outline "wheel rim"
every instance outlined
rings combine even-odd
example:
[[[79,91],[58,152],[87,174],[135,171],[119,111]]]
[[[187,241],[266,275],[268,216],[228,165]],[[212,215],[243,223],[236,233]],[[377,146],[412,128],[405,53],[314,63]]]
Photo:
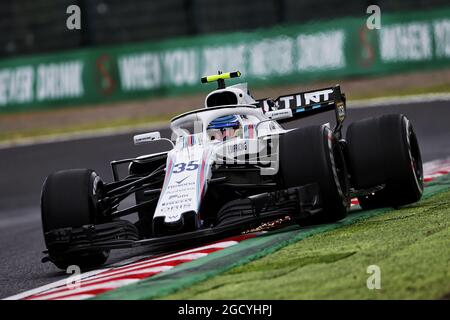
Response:
[[[348,194],[349,186],[347,176],[347,172],[344,157],[339,143],[333,135],[330,132],[328,138],[331,153],[330,155],[331,157],[333,174],[336,186],[339,194],[342,200],[342,204],[347,208],[349,204],[349,199]]]
[[[412,170],[418,187],[421,191],[423,188],[423,171],[421,155],[418,143],[417,138],[409,121],[407,121],[407,134],[409,154],[411,165]]]
[[[340,187],[345,196],[347,195],[348,186],[347,179],[347,174],[345,168],[345,163],[343,157],[342,152],[338,143],[334,143],[333,150],[333,155],[335,164],[336,176],[337,176]]]

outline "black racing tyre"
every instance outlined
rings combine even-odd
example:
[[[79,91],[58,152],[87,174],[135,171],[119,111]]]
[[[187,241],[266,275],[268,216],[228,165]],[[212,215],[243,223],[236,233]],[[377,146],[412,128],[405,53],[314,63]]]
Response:
[[[93,170],[85,169],[73,169],[56,172],[48,176],[43,185],[41,197],[41,213],[43,229],[45,239],[45,233],[55,229],[73,227],[79,227],[90,224],[95,224],[99,218],[97,201],[103,184],[100,178]],[[58,268],[65,269],[70,265],[77,265],[81,268],[89,268],[96,267],[103,264],[108,259],[109,251],[92,251],[67,255],[62,247],[54,248],[49,245],[46,238],[46,244],[49,251],[49,256],[51,260]]]
[[[349,203],[349,184],[347,170],[342,149],[337,139],[329,127],[325,126],[313,126],[297,129],[286,133],[280,136],[280,147],[279,151],[280,161],[280,173],[283,185],[286,188],[305,185],[308,184],[317,183],[320,190],[323,209],[320,213],[310,218],[297,221],[301,224],[307,225],[311,224],[333,222],[343,219],[347,214]]]
[[[389,114],[354,122],[349,126],[346,136],[350,166],[351,180],[355,189],[369,189],[379,185],[384,185],[384,189],[368,195],[358,197],[359,203],[363,209],[371,209],[383,207],[397,207],[417,202],[421,198],[423,191],[423,172],[421,155],[419,145],[411,123],[406,116],[399,114]]]

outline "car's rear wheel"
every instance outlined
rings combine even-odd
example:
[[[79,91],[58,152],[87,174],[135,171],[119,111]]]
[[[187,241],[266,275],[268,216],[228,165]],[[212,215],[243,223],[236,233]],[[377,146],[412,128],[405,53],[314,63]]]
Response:
[[[323,210],[319,213],[310,218],[299,220],[299,224],[310,224],[332,222],[340,220],[346,216],[349,205],[349,185],[346,165],[341,147],[337,139],[329,127],[325,126],[313,126],[297,129],[286,133],[280,136],[280,172],[283,185],[286,188],[316,183],[319,188],[322,201]]]
[[[374,118],[366,119],[352,123],[347,130],[347,141],[352,183],[356,189],[369,189],[379,185],[384,188],[380,190],[357,198],[363,209],[370,209],[382,207],[397,207],[416,202],[421,198],[423,191],[423,172],[421,155],[417,139],[411,123],[406,116],[399,114],[391,114]]]
[[[56,172],[48,176],[43,186],[41,198],[41,210],[44,238],[46,233],[53,230],[62,228],[77,227],[96,223],[99,217],[99,209],[97,204],[103,184],[100,178],[93,170],[85,169],[74,169]],[[65,247],[54,247],[45,239],[49,254],[50,259],[58,268],[65,269],[71,265],[77,265],[81,268],[89,268],[96,267],[103,264],[108,259],[109,251],[91,251],[80,253],[66,253]]]

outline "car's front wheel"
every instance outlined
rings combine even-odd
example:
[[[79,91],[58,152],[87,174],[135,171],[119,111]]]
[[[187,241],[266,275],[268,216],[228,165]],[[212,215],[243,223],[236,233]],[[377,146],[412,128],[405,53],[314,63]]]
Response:
[[[101,192],[102,182],[100,178],[93,170],[87,169],[72,169],[70,170],[58,171],[48,176],[44,183],[41,196],[41,211],[44,236],[50,259],[58,268],[65,269],[71,265],[77,265],[81,268],[92,268],[103,264],[108,259],[109,251],[91,251],[80,253],[67,253],[64,247],[54,247],[47,240],[45,234],[50,231],[63,228],[73,228],[96,223],[99,217],[98,200]]]
[[[298,129],[288,132],[280,136],[280,148],[279,152],[280,162],[280,170],[282,182],[285,188],[301,186],[309,184],[317,184],[321,196],[323,211],[313,217],[298,221],[301,225],[332,222],[340,220],[346,216],[349,205],[349,185],[346,165],[341,147],[338,140],[329,127],[325,125],[321,126],[317,125]]]

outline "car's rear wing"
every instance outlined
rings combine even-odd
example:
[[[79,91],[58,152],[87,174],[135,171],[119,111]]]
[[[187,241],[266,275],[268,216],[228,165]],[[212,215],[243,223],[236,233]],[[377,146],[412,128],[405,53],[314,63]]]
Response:
[[[322,89],[285,95],[281,96],[274,100],[270,99],[265,99],[257,100],[256,106],[260,107],[269,118],[282,122],[290,121],[327,111],[335,110],[336,118],[336,123],[335,132],[340,131],[343,122],[345,118],[346,110],[346,101],[345,94],[341,92],[340,85],[335,85],[337,86]]]

